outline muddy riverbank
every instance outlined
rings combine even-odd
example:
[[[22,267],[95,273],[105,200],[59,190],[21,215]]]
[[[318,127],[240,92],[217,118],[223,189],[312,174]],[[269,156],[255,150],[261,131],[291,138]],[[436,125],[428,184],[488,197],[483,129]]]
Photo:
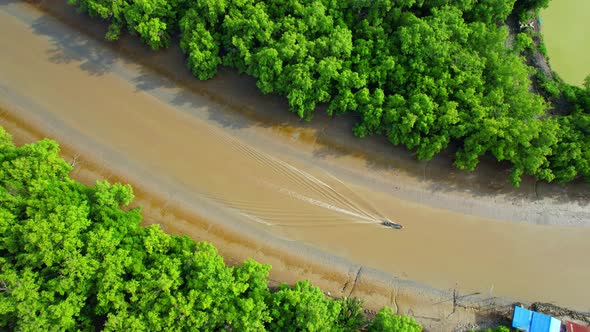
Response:
[[[104,177],[131,183],[139,194],[137,203],[145,207],[146,223],[160,223],[166,231],[186,234],[198,240],[212,241],[225,255],[238,261],[248,256],[273,265],[273,280],[291,281],[307,277],[336,296],[354,294],[376,305],[388,304],[404,313],[411,313],[427,324],[448,324],[468,318],[474,321],[479,313],[471,309],[457,310],[452,289],[457,289],[463,303],[492,307],[506,302],[499,298],[510,297],[525,301],[541,300],[589,311],[586,299],[590,297],[585,281],[590,279],[588,215],[588,189],[581,183],[564,186],[525,183],[522,189],[512,191],[494,163],[485,163],[476,173],[466,174],[451,169],[449,157],[442,156],[428,163],[416,163],[409,154],[376,140],[356,140],[349,135],[350,119],[333,120],[319,115],[310,125],[289,116],[282,99],[260,96],[250,79],[225,72],[209,82],[197,82],[182,66],[181,56],[175,48],[162,53],[151,53],[128,38],[108,48],[91,36],[102,37],[102,26],[87,23],[68,10],[53,13],[70,23],[66,27],[49,15],[13,1],[0,1],[0,31],[11,31],[3,37],[9,48],[0,55],[0,101],[7,111],[0,122],[12,132],[27,131],[57,139],[71,155],[79,155],[76,172],[82,178]],[[402,231],[387,230],[370,221],[371,216],[390,218],[405,225]]]

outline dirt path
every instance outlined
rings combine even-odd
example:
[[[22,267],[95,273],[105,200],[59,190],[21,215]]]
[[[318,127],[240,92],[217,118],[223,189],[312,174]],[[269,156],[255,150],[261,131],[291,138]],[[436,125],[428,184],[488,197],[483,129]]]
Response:
[[[260,97],[249,80],[225,73],[212,82],[193,82],[190,87],[181,86],[187,75],[174,50],[150,55],[142,47],[127,41],[115,45],[126,57],[18,2],[0,1],[0,30],[7,48],[0,52],[0,102],[7,111],[0,123],[17,132],[27,132],[55,138],[73,154],[79,154],[80,176],[96,174],[129,182],[140,191],[140,203],[147,207],[146,223],[159,222],[165,230],[211,241],[238,260],[249,256],[274,265],[273,278],[281,281],[310,278],[337,296],[352,294],[414,314],[431,323],[455,319],[460,314],[447,318],[452,311],[452,292],[433,289],[458,289],[461,294],[478,294],[463,297],[464,303],[502,303],[497,297],[511,297],[521,300],[543,300],[587,311],[590,291],[585,285],[590,276],[588,260],[590,212],[587,205],[588,190],[580,184],[558,187],[525,182],[523,190],[514,191],[505,186],[502,173],[485,164],[478,173],[466,174],[452,170],[444,156],[429,163],[415,163],[407,154],[375,141],[355,141],[348,135],[346,118],[336,123],[320,116],[312,125],[302,125],[288,116],[280,100]],[[166,79],[132,60],[135,54],[154,64],[174,80]],[[387,230],[374,221],[385,216],[405,225],[402,231]],[[161,67],[163,63],[180,63],[178,68]],[[85,29],[98,29],[87,23]]]

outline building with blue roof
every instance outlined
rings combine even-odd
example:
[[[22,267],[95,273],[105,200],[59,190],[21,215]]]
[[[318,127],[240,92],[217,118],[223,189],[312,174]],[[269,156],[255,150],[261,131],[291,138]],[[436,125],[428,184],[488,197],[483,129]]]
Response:
[[[512,327],[522,331],[529,332],[560,332],[561,328],[561,322],[553,317],[540,313],[531,311],[517,306],[515,306],[513,316]]]
[[[514,311],[512,323],[512,327],[524,331],[529,331],[532,319],[533,312],[527,309],[522,308],[518,306],[515,306]]]

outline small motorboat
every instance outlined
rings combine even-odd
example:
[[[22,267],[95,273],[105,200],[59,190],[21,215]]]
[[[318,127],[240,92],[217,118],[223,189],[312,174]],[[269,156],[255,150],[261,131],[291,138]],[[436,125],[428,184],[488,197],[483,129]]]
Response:
[[[383,219],[381,223],[381,225],[389,228],[398,229],[402,229],[403,227],[402,225],[391,221],[392,220],[387,219]]]

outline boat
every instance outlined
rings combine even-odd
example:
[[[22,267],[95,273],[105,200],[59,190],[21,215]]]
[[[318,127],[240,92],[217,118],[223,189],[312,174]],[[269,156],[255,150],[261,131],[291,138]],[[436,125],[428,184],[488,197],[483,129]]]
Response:
[[[402,225],[394,222],[386,218],[381,221],[381,225],[389,228],[398,229],[402,229],[403,227]]]

